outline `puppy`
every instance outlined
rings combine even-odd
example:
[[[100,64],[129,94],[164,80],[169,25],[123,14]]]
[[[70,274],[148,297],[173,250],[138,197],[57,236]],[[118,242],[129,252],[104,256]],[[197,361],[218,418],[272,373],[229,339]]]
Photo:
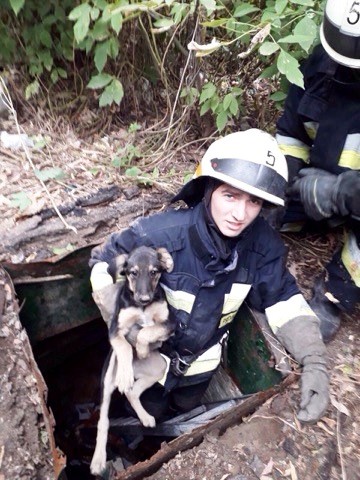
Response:
[[[113,391],[118,388],[120,392],[124,393],[144,426],[149,427],[155,427],[155,419],[143,407],[140,401],[141,394],[162,378],[166,370],[166,362],[157,350],[161,345],[172,334],[173,329],[168,320],[168,309],[164,293],[159,284],[161,273],[165,271],[171,272],[173,268],[173,260],[165,248],[154,249],[147,247],[139,247],[128,254],[119,255],[109,266],[109,272],[117,281],[119,275],[124,276],[124,283],[118,283],[119,287],[117,291],[116,308],[109,327],[109,338],[112,350],[103,381],[102,397],[97,432],[96,446],[90,467],[91,473],[95,475],[100,474],[105,469],[106,461],[106,446],[109,423],[108,412]]]

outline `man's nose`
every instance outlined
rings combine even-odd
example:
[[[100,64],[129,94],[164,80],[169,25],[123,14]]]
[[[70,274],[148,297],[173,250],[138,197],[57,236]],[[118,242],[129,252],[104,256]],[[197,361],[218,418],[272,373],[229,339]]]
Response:
[[[244,200],[240,199],[242,200],[238,200],[234,206],[232,213],[233,217],[238,221],[242,221],[245,219],[246,213],[246,204],[245,200]]]

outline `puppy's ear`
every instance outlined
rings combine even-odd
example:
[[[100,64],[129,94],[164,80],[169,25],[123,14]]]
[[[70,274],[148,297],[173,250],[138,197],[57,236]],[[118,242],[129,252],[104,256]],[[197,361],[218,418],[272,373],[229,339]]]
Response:
[[[159,260],[162,268],[169,273],[173,270],[174,264],[173,260],[169,252],[164,248],[158,248],[157,251]]]
[[[108,273],[113,277],[113,281],[116,282],[119,276],[124,275],[125,275],[125,270],[127,262],[128,256],[127,254],[122,254],[113,258],[110,262],[108,268]]]

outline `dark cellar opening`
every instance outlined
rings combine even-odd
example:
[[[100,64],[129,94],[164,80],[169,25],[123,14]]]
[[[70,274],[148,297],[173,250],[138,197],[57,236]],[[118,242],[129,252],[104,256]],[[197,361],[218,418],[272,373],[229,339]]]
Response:
[[[54,433],[56,444],[67,457],[67,465],[60,480],[86,480],[96,478],[90,474],[89,467],[95,446],[99,406],[101,394],[101,380],[102,368],[109,351],[108,331],[103,319],[98,319],[36,343],[33,347],[34,355],[48,388],[48,405],[52,411],[56,424]],[[117,457],[121,457],[125,467],[147,459],[159,449],[162,439],[151,437],[151,442],[145,438],[138,444],[127,446],[132,439],[127,438],[125,443],[124,438],[116,433],[116,426],[109,430],[107,449],[107,460],[113,460]],[[128,417],[123,396],[114,391],[110,408],[110,418]]]

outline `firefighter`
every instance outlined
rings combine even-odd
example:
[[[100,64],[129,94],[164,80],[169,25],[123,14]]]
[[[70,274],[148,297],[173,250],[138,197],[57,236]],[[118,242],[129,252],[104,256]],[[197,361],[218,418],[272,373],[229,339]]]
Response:
[[[286,250],[279,234],[259,215],[264,205],[283,205],[287,178],[286,159],[279,149],[275,138],[257,129],[230,134],[213,142],[204,155],[191,181],[182,188],[172,202],[183,200],[188,206],[137,219],[128,229],[113,234],[102,244],[92,250],[90,262],[94,298],[105,320],[112,314],[112,300],[108,293],[111,289],[112,279],[107,272],[108,262],[119,253],[126,253],[141,245],[166,248],[174,259],[174,271],[162,275],[161,283],[166,295],[172,321],[176,324],[175,334],[162,346],[162,352],[167,360],[169,369],[162,385],[157,385],[143,394],[142,401],[148,411],[158,419],[161,412],[160,404],[166,403],[178,411],[190,410],[198,405],[221,359],[221,344],[228,331],[231,322],[245,299],[251,308],[265,313],[272,330],[284,346],[303,367],[301,404],[298,416],[302,422],[316,422],[325,412],[328,402],[328,375],[326,365],[326,348],[321,337],[318,319],[300,292],[293,277],[285,266]]]
[[[302,67],[305,89],[291,85],[285,104],[284,112],[278,122],[276,139],[287,160],[289,173],[288,201],[281,231],[297,230],[314,225],[319,231],[343,225],[345,234],[342,248],[335,252],[324,272],[314,283],[313,296],[309,303],[319,318],[324,341],[328,342],[334,337],[340,326],[340,316],[342,311],[352,312],[360,299],[360,231],[359,227],[360,213],[360,6],[358,2],[348,1],[328,0],[320,32],[321,44],[317,46]]]

